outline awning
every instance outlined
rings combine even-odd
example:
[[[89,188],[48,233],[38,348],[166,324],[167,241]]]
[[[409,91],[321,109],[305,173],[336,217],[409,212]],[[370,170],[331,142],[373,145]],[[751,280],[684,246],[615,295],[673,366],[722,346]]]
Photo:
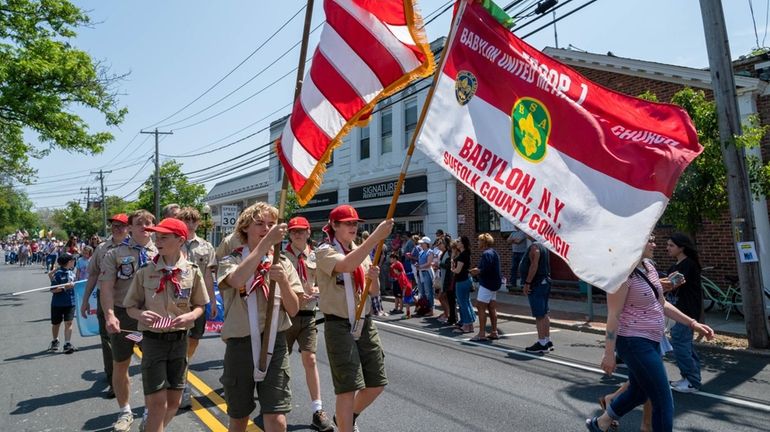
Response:
[[[427,201],[425,200],[407,202],[397,203],[395,213],[395,218],[412,216],[424,214]],[[381,205],[363,207],[355,207],[360,217],[365,220],[383,220],[387,214],[389,204]],[[309,222],[327,222],[330,210],[319,210],[303,211],[300,209],[294,214],[307,218]]]

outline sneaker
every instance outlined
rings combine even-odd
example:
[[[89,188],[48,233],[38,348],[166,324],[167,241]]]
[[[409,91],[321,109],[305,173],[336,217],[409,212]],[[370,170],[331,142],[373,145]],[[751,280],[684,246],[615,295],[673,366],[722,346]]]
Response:
[[[54,352],[58,351],[60,344],[59,340],[57,339],[53,339],[48,349],[48,352]]]
[[[113,425],[113,432],[129,432],[134,419],[132,412],[121,412],[118,417],[117,420]]]
[[[192,399],[191,392],[189,386],[185,386],[185,387],[183,391],[179,408],[182,409],[190,409],[192,406]]]
[[[143,413],[141,421],[139,427],[139,432],[145,432],[147,420],[148,412],[146,408]]]
[[[548,341],[545,346],[548,350],[549,351],[553,351],[554,349],[554,343],[553,345],[552,341]]]
[[[683,379],[683,380],[684,381],[679,383],[675,386],[672,385],[672,390],[673,390],[680,393],[693,393],[698,391],[698,388],[694,387],[687,379]]]
[[[669,381],[671,387],[677,387],[682,385],[687,381],[686,378],[682,378],[682,379],[674,381]]]
[[[70,343],[68,342],[64,344],[63,348],[63,352],[66,354],[70,354],[74,353],[77,349]]]
[[[321,432],[329,432],[334,431],[334,426],[332,422],[324,410],[318,410],[313,414],[312,419],[311,426],[317,430]]]
[[[360,431],[354,418],[353,431],[354,432],[360,432]],[[334,425],[336,425],[336,414],[333,418]]]
[[[550,350],[548,346],[541,344],[539,341],[534,343],[534,344],[530,346],[525,348],[525,351],[529,352],[538,353],[542,353],[547,352]]]
[[[104,395],[104,398],[107,399],[114,399],[116,396],[112,386],[109,386],[106,391]]]
[[[402,314],[404,313],[402,309],[395,309],[390,312],[392,314],[390,315],[398,314]]]

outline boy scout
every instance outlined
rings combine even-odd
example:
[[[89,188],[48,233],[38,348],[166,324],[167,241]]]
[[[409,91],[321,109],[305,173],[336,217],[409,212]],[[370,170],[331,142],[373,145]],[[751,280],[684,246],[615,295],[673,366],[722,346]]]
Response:
[[[102,269],[104,259],[108,251],[117,247],[128,237],[128,216],[123,213],[112,216],[109,220],[110,224],[111,236],[97,246],[88,264],[88,278],[83,296],[80,314],[86,319],[89,307],[89,299],[96,285]],[[109,386],[106,393],[106,397],[110,399],[116,397],[112,387],[112,369],[113,365],[112,350],[110,342],[110,336],[106,329],[106,325],[103,308],[102,307],[99,294],[97,294],[97,317],[99,324],[99,329],[104,367],[107,382]]]
[[[198,269],[202,272],[204,284],[210,300],[210,312],[209,319],[215,319],[217,315],[216,298],[214,292],[214,283],[213,274],[216,270],[217,262],[214,247],[207,241],[197,236],[196,232],[201,220],[200,214],[194,207],[184,207],[174,217],[184,222],[188,231],[188,238],[182,249],[188,261],[197,265]],[[205,311],[194,323],[194,325],[189,334],[187,353],[188,362],[190,362],[205,331],[206,317]],[[184,409],[191,407],[191,398],[189,386],[185,386],[180,407]]]
[[[331,420],[323,409],[316,358],[317,344],[317,330],[315,316],[315,311],[318,295],[318,289],[315,285],[315,275],[316,267],[314,250],[307,245],[311,234],[309,221],[303,217],[295,217],[289,221],[288,226],[290,243],[285,247],[285,256],[289,259],[299,275],[304,291],[299,294],[300,309],[296,317],[292,318],[292,326],[286,333],[287,343],[290,353],[295,342],[298,344],[312,405],[312,415],[311,426],[322,432],[335,430]]]
[[[382,393],[387,382],[384,364],[384,354],[378,333],[368,313],[370,302],[365,298],[361,298],[365,286],[365,273],[371,281],[370,295],[379,295],[379,268],[372,265],[369,255],[379,242],[388,236],[393,226],[393,219],[384,220],[367,239],[358,247],[354,244],[360,219],[355,209],[348,205],[341,205],[331,211],[328,224],[323,228],[328,236],[327,241],[316,250],[316,282],[320,291],[319,307],[325,316],[325,341],[336,396],[336,412],[335,419],[339,432],[349,432],[357,430],[355,423],[357,416]],[[356,339],[351,333],[356,307],[361,301],[365,302],[366,315],[359,324],[360,336]]]
[[[146,267],[139,269],[124,300],[124,304],[130,317],[138,320],[138,329],[143,332],[142,380],[146,407],[148,414],[144,432],[162,432],[177,412],[184,387],[187,368],[187,332],[193,327],[195,320],[203,314],[203,309],[209,299],[203,281],[203,277],[196,264],[188,262],[181,254],[181,249],[186,241],[188,233],[185,223],[177,219],[168,218],[145,230],[155,232],[158,254]],[[170,318],[170,324],[158,324],[165,318]]]
[[[105,316],[106,329],[111,336],[111,343],[113,355],[113,378],[112,383],[120,410],[117,420],[113,426],[114,432],[126,432],[130,430],[133,417],[129,403],[130,385],[128,371],[134,343],[124,337],[128,334],[121,330],[137,331],[137,321],[128,315],[123,304],[124,299],[136,271],[145,266],[156,255],[157,251],[146,228],[151,227],[154,222],[154,216],[145,210],[137,210],[129,215],[128,220],[131,237],[126,239],[117,247],[111,250],[106,254],[99,277],[100,290],[100,299]]]
[[[277,265],[271,265],[272,259],[270,252],[273,245],[281,241],[286,230],[286,224],[274,225],[278,215],[277,209],[265,203],[258,202],[243,211],[236,222],[236,232],[245,245],[235,249],[219,263],[218,272],[219,288],[223,298],[225,314],[221,335],[226,344],[222,381],[230,419],[229,432],[245,432],[250,413],[255,409],[254,396],[255,381],[266,432],[286,431],[286,413],[291,410],[290,374],[285,332],[292,324],[288,316],[297,314],[299,303],[295,291],[302,292],[302,287],[296,272],[290,262],[283,256]],[[267,309],[267,292],[271,278],[277,283],[275,295],[280,304],[271,305],[273,311],[270,334],[264,334]],[[268,356],[266,371],[260,371],[254,364],[259,362],[262,337],[268,337],[272,344],[272,357]],[[259,333],[251,333],[252,329],[259,328]]]

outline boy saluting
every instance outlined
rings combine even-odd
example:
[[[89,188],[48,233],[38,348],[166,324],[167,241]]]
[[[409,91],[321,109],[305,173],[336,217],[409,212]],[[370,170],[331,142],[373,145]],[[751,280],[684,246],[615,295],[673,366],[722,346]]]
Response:
[[[157,225],[145,229],[156,232],[156,246],[159,253],[146,267],[139,269],[123,302],[129,315],[138,321],[138,329],[143,332],[142,381],[148,415],[145,428],[145,432],[162,432],[177,412],[184,387],[187,368],[187,334],[197,318],[202,315],[204,306],[209,300],[202,274],[196,265],[187,261],[181,254],[181,248],[185,244],[188,233],[185,223],[177,219],[166,218]]]

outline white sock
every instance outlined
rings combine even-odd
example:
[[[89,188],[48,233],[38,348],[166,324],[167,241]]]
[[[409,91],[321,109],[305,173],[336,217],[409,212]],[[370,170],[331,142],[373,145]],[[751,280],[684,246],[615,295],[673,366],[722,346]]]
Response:
[[[548,341],[548,338],[544,338],[542,339],[538,339],[538,342],[542,345],[546,345]]]
[[[312,403],[312,411],[315,412],[323,409],[322,406],[322,400],[313,400]]]
[[[130,404],[128,404],[123,407],[120,408],[120,412],[123,413],[129,413],[133,412],[131,410]]]

